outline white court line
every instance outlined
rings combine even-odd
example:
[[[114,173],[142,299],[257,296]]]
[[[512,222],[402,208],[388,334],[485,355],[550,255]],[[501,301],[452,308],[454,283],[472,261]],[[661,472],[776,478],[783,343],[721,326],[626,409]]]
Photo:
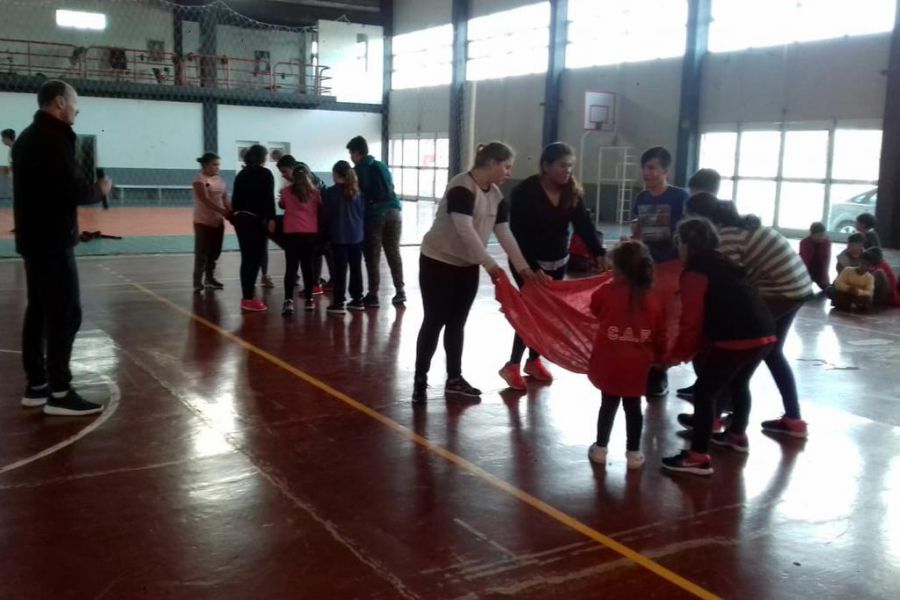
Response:
[[[0,349],[0,353],[15,354],[22,354],[22,352],[20,351],[14,350]]]
[[[43,450],[31,456],[6,465],[0,468],[0,475],[4,474],[53,454],[73,444],[97,429],[114,415],[119,405],[121,394],[118,385],[105,375],[89,369],[84,370],[96,374],[105,384],[109,390],[110,397],[105,409],[97,418],[86,427],[75,434],[50,447]],[[84,367],[78,363],[71,363],[75,366]],[[58,418],[56,417],[44,417],[48,418]]]

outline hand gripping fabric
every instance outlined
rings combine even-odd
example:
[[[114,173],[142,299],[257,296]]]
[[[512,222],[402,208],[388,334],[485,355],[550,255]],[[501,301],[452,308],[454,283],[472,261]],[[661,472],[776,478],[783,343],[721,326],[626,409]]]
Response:
[[[508,279],[503,278],[496,284],[495,295],[506,318],[526,344],[557,365],[577,373],[587,373],[599,324],[590,309],[591,296],[599,287],[610,282],[613,276],[608,272],[594,277],[560,281],[549,281],[546,286],[526,285],[519,292]],[[660,296],[665,306],[670,347],[677,338],[680,307],[678,292],[682,263],[676,260],[656,265],[654,288],[650,292]]]

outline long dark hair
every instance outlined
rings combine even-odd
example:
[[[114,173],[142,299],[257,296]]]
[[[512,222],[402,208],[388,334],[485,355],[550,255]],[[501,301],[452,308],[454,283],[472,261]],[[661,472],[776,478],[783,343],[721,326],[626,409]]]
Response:
[[[263,146],[259,144],[255,144],[248,148],[244,154],[243,161],[247,167],[256,166],[260,166],[264,164],[268,155],[268,150]]]
[[[566,158],[575,157],[575,151],[569,144],[562,142],[555,142],[546,146],[543,150],[540,159],[540,167],[542,175],[545,169],[557,161]],[[560,204],[562,208],[568,208],[575,205],[584,195],[583,188],[573,174],[563,189],[560,200]]]
[[[761,225],[760,219],[754,215],[747,215],[743,216],[739,214],[733,202],[719,200],[716,196],[708,192],[698,192],[690,197],[685,204],[685,212],[689,215],[701,217],[708,219],[718,227],[735,227],[751,231],[758,229]]]
[[[359,194],[359,187],[357,175],[354,170],[348,162],[344,160],[340,160],[335,163],[332,169],[333,173],[342,178],[343,182],[339,186],[343,196],[347,201],[351,201]]]
[[[654,264],[648,249],[642,242],[635,240],[628,240],[620,243],[612,252],[612,261],[615,272],[625,280],[631,289],[631,304],[633,310],[640,307],[644,294],[652,287],[654,280]]]
[[[305,203],[312,199],[314,188],[312,183],[305,168],[298,165],[293,168],[291,188],[294,194],[300,202]]]

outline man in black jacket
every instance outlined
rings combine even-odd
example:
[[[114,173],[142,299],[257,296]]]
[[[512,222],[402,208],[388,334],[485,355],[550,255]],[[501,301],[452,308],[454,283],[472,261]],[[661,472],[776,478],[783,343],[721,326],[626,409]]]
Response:
[[[27,380],[27,387],[21,404],[26,407],[43,407],[44,414],[70,416],[94,414],[104,410],[102,405],[86,401],[69,386],[72,378],[69,365],[73,343],[81,322],[80,288],[73,248],[78,240],[77,205],[90,202],[91,186],[75,160],[76,136],[72,129],[79,111],[77,91],[62,81],[50,80],[43,84],[38,93],[39,109],[32,124],[23,131],[13,147],[15,240],[17,252],[23,257],[26,272],[27,302],[23,328],[23,359]]]

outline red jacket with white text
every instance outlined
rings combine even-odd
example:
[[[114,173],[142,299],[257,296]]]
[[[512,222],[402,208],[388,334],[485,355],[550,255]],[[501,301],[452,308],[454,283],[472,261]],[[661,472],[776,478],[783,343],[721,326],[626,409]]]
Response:
[[[652,364],[662,362],[667,348],[665,313],[663,304],[655,294],[643,293],[638,306],[634,306],[631,297],[631,287],[625,282],[615,278],[595,291],[591,299],[591,311],[598,318],[600,325],[593,347],[588,375],[591,382],[603,392],[609,395],[627,397],[641,397],[645,392],[648,373]]]

